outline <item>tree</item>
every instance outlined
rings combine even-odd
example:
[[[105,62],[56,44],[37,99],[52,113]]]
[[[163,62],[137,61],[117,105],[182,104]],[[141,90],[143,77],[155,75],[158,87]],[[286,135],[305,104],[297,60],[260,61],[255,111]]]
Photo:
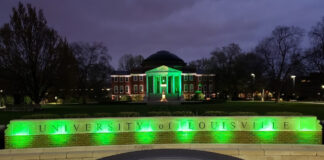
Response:
[[[109,75],[113,69],[110,64],[111,58],[106,47],[101,43],[83,43],[79,42],[81,43],[76,43],[72,44],[73,53],[78,63],[78,71],[79,87],[81,90],[80,95],[83,99],[83,103],[86,103],[86,96],[88,95],[87,90],[94,89],[101,89],[107,85],[107,80]]]
[[[271,36],[264,39],[257,45],[256,49],[257,53],[261,54],[264,58],[268,69],[267,74],[273,83],[273,88],[276,93],[276,100],[279,101],[283,82],[285,80],[289,77],[292,72],[295,63],[297,63],[292,60],[297,60],[293,57],[299,57],[301,53],[300,45],[301,39],[303,36],[303,30],[297,27],[277,26],[272,32]]]
[[[23,96],[27,95],[31,97],[35,104],[39,104],[47,91],[53,85],[61,64],[60,57],[66,53],[60,52],[61,48],[67,44],[57,33],[55,30],[47,26],[47,22],[43,14],[42,10],[37,10],[29,4],[25,6],[21,3],[19,3],[18,8],[13,8],[13,12],[10,18],[10,22],[5,24],[0,30],[0,65],[3,73],[0,77],[10,82],[10,88],[15,99],[15,103],[18,104],[22,102]]]
[[[119,68],[120,70],[129,71],[133,70],[133,69],[141,67],[141,65],[144,59],[142,55],[138,55],[134,56],[131,54],[126,54],[122,56],[119,60]]]
[[[212,55],[211,59],[211,66],[210,66],[214,72],[217,76],[217,84],[218,89],[222,91],[224,96],[230,95],[233,98],[237,97],[238,90],[237,85],[237,81],[234,70],[235,60],[242,52],[241,49],[238,44],[233,43],[221,48],[218,48],[210,54]]]
[[[311,31],[309,32],[309,36],[311,40],[311,47],[308,51],[307,56],[306,54],[307,59],[313,70],[322,73],[324,73],[324,16],[321,21],[316,24],[316,25],[312,27]]]

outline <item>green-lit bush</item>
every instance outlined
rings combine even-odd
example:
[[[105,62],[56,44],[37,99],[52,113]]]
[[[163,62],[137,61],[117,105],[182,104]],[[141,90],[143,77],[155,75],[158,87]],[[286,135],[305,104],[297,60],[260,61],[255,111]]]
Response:
[[[32,104],[32,101],[30,97],[29,96],[25,96],[24,99],[24,104],[28,104],[28,105]]]
[[[41,119],[56,118],[60,118],[60,116],[56,114],[32,114],[30,115],[25,115],[20,118],[23,119]]]
[[[137,117],[141,115],[137,112],[119,112],[117,115],[121,117]]]
[[[110,113],[94,113],[94,115],[93,113],[94,117],[110,117],[113,115]]]
[[[171,113],[173,114],[171,115],[176,116],[193,116],[194,115],[193,112],[189,111],[176,111]]]
[[[126,95],[124,95],[120,97],[120,101],[131,101],[132,100],[130,96]]]
[[[255,116],[259,114],[255,112],[254,112],[230,112],[229,115],[232,116]]]
[[[67,118],[85,118],[90,116],[88,114],[80,113],[75,113],[73,114],[64,114],[64,117]]]
[[[228,115],[228,113],[223,111],[207,111],[202,115],[207,116],[224,116]]]
[[[193,97],[192,96],[192,100],[197,101],[203,101],[205,99],[205,95],[200,91],[196,91]]]
[[[267,112],[266,115],[277,116],[293,116],[304,115],[302,113],[296,112]]]
[[[10,105],[14,105],[14,98],[11,96],[6,96],[5,99],[5,104]]]
[[[171,112],[163,111],[154,111],[152,112],[148,112],[147,115],[150,116],[171,116],[172,115]]]

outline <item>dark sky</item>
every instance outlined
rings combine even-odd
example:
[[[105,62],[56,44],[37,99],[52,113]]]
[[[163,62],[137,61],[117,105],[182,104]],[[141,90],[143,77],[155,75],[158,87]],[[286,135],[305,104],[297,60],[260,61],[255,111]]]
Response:
[[[209,57],[211,51],[218,47],[226,45],[233,42],[238,43],[246,51],[253,49],[256,44],[263,38],[269,35],[276,25],[293,25],[304,28],[307,31],[324,16],[324,0],[24,0],[21,2],[28,2],[43,10],[50,26],[56,29],[61,35],[66,37],[71,42],[79,41],[92,42],[103,42],[109,50],[110,54],[113,58],[112,62],[113,66],[117,67],[119,57],[124,54],[141,54],[146,57],[159,50],[168,50],[176,54],[187,62],[203,57]],[[17,6],[18,0],[0,0],[0,25],[9,21],[9,16],[11,13],[11,8]],[[306,41],[302,44],[307,45]]]

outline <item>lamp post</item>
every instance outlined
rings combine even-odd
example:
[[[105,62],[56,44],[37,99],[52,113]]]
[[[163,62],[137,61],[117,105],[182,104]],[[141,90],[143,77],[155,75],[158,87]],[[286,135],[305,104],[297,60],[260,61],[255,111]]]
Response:
[[[252,81],[252,101],[254,101],[254,90],[255,78],[255,74],[253,73],[251,73]]]
[[[295,80],[296,76],[295,75],[291,75],[291,79],[293,80],[293,92],[292,95],[294,99],[295,97]]]
[[[324,84],[322,84],[321,87],[322,90],[324,90]],[[323,98],[323,93],[322,96]]]

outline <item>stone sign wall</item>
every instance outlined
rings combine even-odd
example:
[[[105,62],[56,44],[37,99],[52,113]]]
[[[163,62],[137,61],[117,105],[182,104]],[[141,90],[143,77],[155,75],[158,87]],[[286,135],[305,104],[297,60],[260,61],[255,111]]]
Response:
[[[5,131],[5,148],[24,148],[47,147],[96,145],[144,144],[160,144],[183,143],[216,143],[220,144],[231,143],[262,143],[283,144],[287,143],[294,144],[322,144],[322,130],[318,120],[314,117],[310,116],[292,117],[288,116],[284,117],[266,116],[240,116],[232,117],[151,117],[129,118],[95,118],[30,120],[12,120]]]

